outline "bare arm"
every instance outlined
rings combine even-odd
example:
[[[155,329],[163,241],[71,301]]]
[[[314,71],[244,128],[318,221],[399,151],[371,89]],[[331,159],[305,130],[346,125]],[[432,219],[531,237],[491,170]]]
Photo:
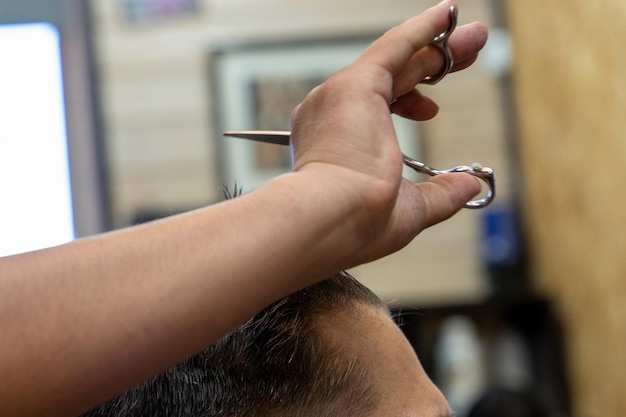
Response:
[[[402,248],[423,229],[456,213],[480,188],[474,179],[464,174],[442,176],[416,186],[400,179],[401,160],[389,114],[390,98],[401,96],[392,109],[410,118],[428,118],[436,114],[436,106],[411,90],[426,75],[438,72],[442,61],[436,50],[424,46],[447,26],[447,4],[436,7],[387,33],[356,62],[309,95],[294,114],[295,171],[278,178],[258,190],[234,200],[150,224],[79,241],[56,248],[0,259],[0,381],[0,416],[73,416],[165,369],[205,347],[276,298],[320,280],[337,271],[380,257]],[[485,27],[473,25],[458,29],[451,42],[460,69],[472,62],[485,40]]]

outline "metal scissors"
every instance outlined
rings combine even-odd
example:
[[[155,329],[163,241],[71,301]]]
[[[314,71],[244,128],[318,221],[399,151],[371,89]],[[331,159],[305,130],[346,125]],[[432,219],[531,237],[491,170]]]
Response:
[[[486,183],[487,187],[487,194],[485,197],[471,201],[465,204],[466,208],[476,209],[484,207],[491,203],[495,195],[495,180],[493,168],[484,167],[477,163],[475,163],[470,166],[459,166],[446,170],[440,170],[429,167],[423,163],[403,154],[403,163],[407,166],[422,174],[433,176],[449,173],[467,173],[476,177]],[[420,83],[435,84],[445,77],[453,67],[454,63],[453,57],[448,45],[448,39],[456,27],[457,23],[458,9],[454,6],[450,6],[449,13],[451,22],[449,28],[444,32],[434,38],[430,45],[434,46],[441,51],[444,57],[444,68],[440,73],[434,76],[429,76],[423,79]],[[225,136],[242,138],[282,145],[290,145],[290,140],[291,132],[287,131],[229,131],[224,133]]]
[[[434,85],[443,79],[450,71],[454,65],[454,61],[452,53],[448,45],[448,40],[457,25],[458,15],[458,10],[455,6],[451,6],[449,10],[450,21],[450,25],[448,29],[434,38],[430,45],[435,47],[443,54],[444,60],[444,66],[441,72],[434,76],[429,76],[423,79],[421,83]]]
[[[477,200],[473,200],[465,204],[466,208],[476,209],[487,206],[493,199],[495,195],[495,181],[493,168],[484,167],[477,163],[467,166],[459,166],[446,170],[440,170],[429,167],[423,163],[403,154],[403,163],[407,166],[422,174],[433,176],[449,173],[467,173],[476,177],[485,182],[488,188],[486,196]],[[241,138],[281,145],[289,146],[291,132],[287,131],[228,131],[224,133],[224,136]]]

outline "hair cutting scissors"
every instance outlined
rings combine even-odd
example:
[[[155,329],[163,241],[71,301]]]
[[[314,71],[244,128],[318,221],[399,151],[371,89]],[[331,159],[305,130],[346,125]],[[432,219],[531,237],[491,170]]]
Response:
[[[459,166],[446,170],[440,170],[429,167],[423,163],[403,154],[403,161],[405,165],[413,169],[419,173],[432,176],[450,173],[467,173],[476,177],[486,183],[487,187],[487,194],[485,197],[465,203],[465,207],[474,209],[484,207],[491,203],[495,195],[495,181],[493,168],[484,167],[477,163],[475,163],[470,166]],[[444,68],[440,73],[434,76],[429,76],[423,79],[420,83],[435,84],[445,77],[453,67],[454,61],[451,51],[448,46],[448,39],[456,27],[457,21],[458,9],[454,6],[450,6],[449,13],[451,22],[449,28],[444,32],[434,38],[430,45],[435,47],[443,53],[444,61]],[[291,132],[285,131],[231,131],[223,133],[226,136],[244,138],[258,141],[282,145],[289,145]]]
[[[457,25],[458,15],[458,10],[455,6],[451,6],[449,10],[450,21],[450,25],[448,29],[434,38],[430,45],[438,49],[442,54],[444,58],[444,66],[441,72],[434,76],[429,76],[423,79],[421,83],[433,85],[442,80],[451,70],[454,64],[454,59],[448,44],[448,40]]]
[[[475,209],[487,206],[493,199],[495,195],[495,183],[494,172],[492,168],[482,166],[476,163],[469,166],[459,166],[446,170],[440,170],[429,167],[423,163],[403,154],[403,161],[405,165],[413,169],[419,173],[432,176],[450,173],[467,173],[476,177],[485,182],[488,188],[486,196],[477,200],[473,200],[465,204],[465,207]],[[241,138],[281,145],[289,145],[291,132],[287,131],[229,131],[224,133],[225,136]]]

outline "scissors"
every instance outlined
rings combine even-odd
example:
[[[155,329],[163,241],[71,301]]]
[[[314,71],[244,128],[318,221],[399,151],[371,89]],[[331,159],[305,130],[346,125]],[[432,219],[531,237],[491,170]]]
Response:
[[[403,163],[407,166],[422,174],[433,176],[449,173],[467,173],[476,177],[485,182],[488,188],[486,196],[480,199],[470,201],[464,205],[467,208],[475,209],[487,206],[493,199],[495,195],[495,181],[493,168],[484,167],[477,163],[475,163],[470,166],[459,166],[446,170],[440,170],[429,167],[423,163],[403,154]],[[269,131],[251,130],[249,131],[228,131],[224,133],[224,136],[248,139],[262,142],[288,146],[290,142],[291,131]]]
[[[482,198],[470,201],[464,205],[466,208],[475,209],[485,207],[490,204],[495,195],[495,179],[493,169],[479,164],[475,163],[470,166],[459,166],[446,170],[440,170],[429,167],[423,163],[403,154],[403,163],[407,166],[422,174],[433,176],[449,173],[467,173],[476,177],[486,183],[487,187],[487,195]],[[420,83],[431,84],[435,84],[445,77],[453,67],[454,63],[453,57],[448,45],[448,40],[457,25],[457,21],[458,9],[454,6],[450,6],[449,13],[451,22],[449,28],[444,32],[434,38],[430,45],[435,47],[440,50],[444,57],[444,68],[440,73],[434,76],[429,76],[423,79]],[[229,131],[224,133],[224,136],[235,137],[288,146],[290,143],[291,132],[287,131]]]

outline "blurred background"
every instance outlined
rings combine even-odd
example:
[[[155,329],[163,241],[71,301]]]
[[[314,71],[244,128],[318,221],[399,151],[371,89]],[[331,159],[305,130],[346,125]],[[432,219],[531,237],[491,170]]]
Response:
[[[461,416],[615,416],[626,412],[626,399],[620,392],[626,370],[626,239],[623,227],[626,200],[621,183],[625,174],[626,57],[622,54],[626,5],[622,0],[566,1],[459,0],[459,24],[480,20],[490,28],[490,40],[476,65],[433,86],[418,87],[441,105],[440,115],[423,123],[396,122],[404,152],[432,166],[443,169],[477,162],[495,169],[498,189],[496,202],[486,210],[463,210],[449,221],[428,230],[401,252],[350,272],[391,303],[430,376],[439,384]],[[355,58],[372,40],[389,28],[435,3],[422,0],[316,0],[0,0],[0,190],[2,201],[0,256],[62,243],[72,239],[147,221],[222,201],[224,186],[251,190],[289,167],[285,149],[221,137],[224,129],[289,129],[289,112],[311,88]]]

